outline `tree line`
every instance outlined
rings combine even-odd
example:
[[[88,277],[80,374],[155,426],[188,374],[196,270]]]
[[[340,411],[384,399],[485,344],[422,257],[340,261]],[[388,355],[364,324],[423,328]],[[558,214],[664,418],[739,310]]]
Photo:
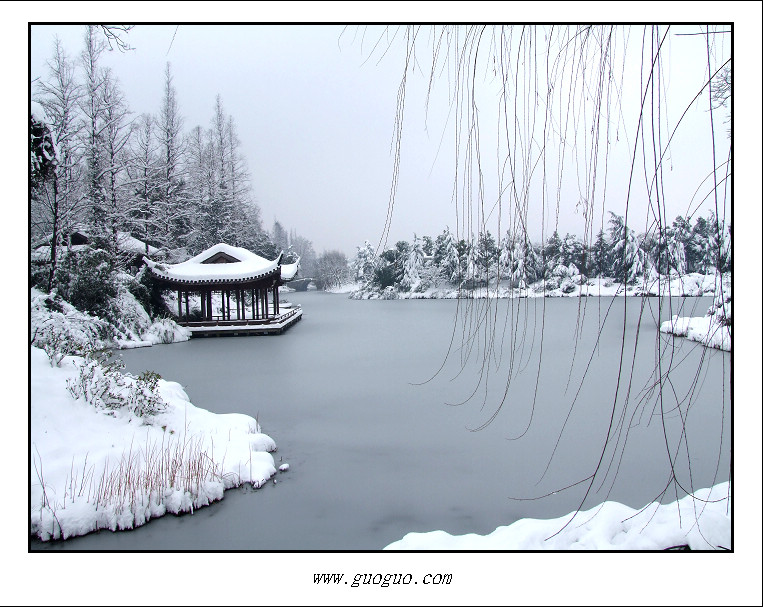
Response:
[[[415,235],[412,242],[400,241],[393,247],[378,254],[368,241],[360,247],[352,264],[354,280],[376,289],[392,288],[399,291],[420,291],[439,284],[470,287],[486,285],[499,280],[506,281],[512,286],[523,288],[541,280],[565,277],[607,277],[631,286],[645,276],[694,273],[708,274],[731,271],[731,225],[719,222],[712,210],[707,217],[697,216],[694,223],[679,215],[672,225],[654,232],[638,233],[626,225],[623,217],[611,212],[606,231],[602,228],[591,242],[587,243],[578,237],[569,233],[562,237],[555,231],[543,244],[535,244],[528,239],[509,232],[501,239],[497,239],[487,230],[468,240],[457,237],[447,228],[435,238]]]
[[[219,242],[242,247],[271,260],[282,250],[287,251],[287,263],[299,256],[308,276],[317,260],[310,241],[292,232],[290,237],[277,220],[271,234],[263,227],[260,208],[253,200],[250,176],[233,116],[226,112],[220,94],[215,97],[210,124],[185,130],[170,63],[165,68],[161,106],[157,112],[138,115],[131,112],[117,78],[101,61],[110,41],[102,27],[86,26],[81,54],[75,59],[68,56],[59,38],[55,40],[47,75],[34,83],[33,98],[39,108],[30,112],[30,233],[32,246],[46,244],[50,246],[46,275],[38,284],[50,290],[57,283],[55,277],[72,231],[86,232],[92,248],[106,252],[105,258],[115,269],[125,269],[118,237],[126,233],[144,242],[146,255],[152,246],[166,262],[180,262]]]

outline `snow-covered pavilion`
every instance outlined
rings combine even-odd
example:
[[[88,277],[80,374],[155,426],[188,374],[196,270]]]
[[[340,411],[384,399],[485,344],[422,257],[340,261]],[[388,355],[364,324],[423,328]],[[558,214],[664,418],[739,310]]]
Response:
[[[153,278],[165,286],[177,292],[177,311],[179,324],[189,327],[194,336],[229,334],[235,335],[279,333],[301,318],[301,307],[281,307],[278,287],[293,279],[297,274],[299,263],[282,264],[283,252],[274,260],[270,261],[242,248],[220,243],[181,263],[175,264],[164,264],[144,258]],[[200,301],[200,317],[195,313],[191,316],[190,298]]]

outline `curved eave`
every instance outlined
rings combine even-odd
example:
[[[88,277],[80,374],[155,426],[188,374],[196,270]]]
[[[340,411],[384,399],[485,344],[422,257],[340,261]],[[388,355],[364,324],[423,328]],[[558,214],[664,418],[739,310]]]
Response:
[[[299,258],[295,263],[291,264],[281,264],[281,277],[284,282],[292,281],[296,277],[299,267]]]
[[[223,287],[227,285],[243,287],[249,285],[253,286],[266,280],[275,277],[280,283],[280,267],[278,266],[250,276],[217,278],[204,279],[198,278],[183,278],[171,276],[153,267],[152,263],[146,263],[152,275],[157,279],[167,284],[175,287],[194,288],[217,287]],[[149,262],[145,258],[143,262]]]

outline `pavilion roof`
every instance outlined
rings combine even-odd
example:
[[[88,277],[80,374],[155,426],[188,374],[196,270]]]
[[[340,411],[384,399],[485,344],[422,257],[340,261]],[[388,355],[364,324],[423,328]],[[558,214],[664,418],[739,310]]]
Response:
[[[259,256],[246,249],[223,243],[219,243],[183,262],[176,264],[163,264],[144,258],[144,262],[155,276],[170,282],[190,284],[209,283],[250,282],[276,275],[280,272],[281,280],[290,280],[297,274],[299,261],[293,264],[281,264],[283,252],[274,260],[270,261]]]

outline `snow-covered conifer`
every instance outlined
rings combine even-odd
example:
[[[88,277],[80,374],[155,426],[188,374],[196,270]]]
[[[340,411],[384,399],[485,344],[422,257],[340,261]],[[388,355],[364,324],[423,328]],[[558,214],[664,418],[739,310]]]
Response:
[[[351,265],[355,282],[369,283],[373,278],[374,270],[376,266],[376,256],[374,248],[367,239],[363,245],[357,247],[357,254]]]
[[[403,267],[403,275],[400,284],[400,288],[404,291],[411,291],[416,290],[421,281],[421,271],[423,267],[423,253],[421,240],[414,234],[414,238],[407,257],[404,262]]]

